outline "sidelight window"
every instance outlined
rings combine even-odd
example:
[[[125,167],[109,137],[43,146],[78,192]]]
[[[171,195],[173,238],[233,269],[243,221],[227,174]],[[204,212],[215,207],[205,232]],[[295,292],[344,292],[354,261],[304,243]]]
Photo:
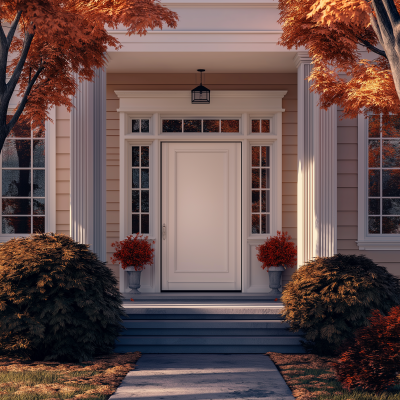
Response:
[[[138,233],[149,234],[150,216],[150,171],[149,146],[132,146],[132,203],[132,234]]]
[[[269,234],[271,230],[271,167],[270,146],[252,146],[251,149],[251,230],[252,234]]]

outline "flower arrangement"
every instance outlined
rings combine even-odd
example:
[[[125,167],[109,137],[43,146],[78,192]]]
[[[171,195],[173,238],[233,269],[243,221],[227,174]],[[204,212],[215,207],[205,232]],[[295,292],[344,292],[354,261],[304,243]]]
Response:
[[[271,266],[283,266],[286,270],[287,266],[292,268],[296,266],[297,249],[293,242],[289,241],[293,238],[286,232],[277,231],[277,235],[268,238],[264,244],[258,246],[256,249],[258,251],[257,258],[262,264],[263,269],[267,268],[267,272]]]
[[[110,245],[116,249],[111,259],[113,264],[119,261],[123,269],[125,269],[129,266],[134,266],[136,271],[141,271],[145,269],[145,265],[152,265],[154,258],[154,250],[148,240],[148,236],[143,237],[142,234],[137,233],[136,236],[130,235],[124,240],[115,242]]]

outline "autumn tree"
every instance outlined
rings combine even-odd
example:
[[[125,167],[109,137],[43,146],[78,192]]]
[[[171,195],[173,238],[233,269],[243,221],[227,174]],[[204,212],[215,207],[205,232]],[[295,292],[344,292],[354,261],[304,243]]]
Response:
[[[158,0],[63,0],[3,0],[0,6],[0,152],[8,134],[18,121],[32,124],[32,128],[38,129],[48,117],[49,106],[66,106],[69,111],[72,107],[71,98],[77,90],[76,75],[81,80],[93,80],[96,69],[104,67],[106,62],[106,53],[108,46],[117,49],[121,48],[120,42],[107,31],[123,25],[129,34],[145,35],[148,29],[162,28],[164,24],[173,28],[177,26],[178,15],[161,5]],[[20,101],[11,117],[7,115],[11,98],[14,93],[18,94]]]
[[[312,59],[313,67],[310,78],[312,82],[311,90],[320,95],[320,105],[325,109],[334,104],[343,107],[345,117],[355,117],[362,110],[366,113],[400,114],[400,16],[398,11],[400,4],[399,0],[279,0],[280,19],[283,29],[283,34],[279,43],[290,49],[304,46],[309,52]],[[360,51],[362,47],[375,55],[373,60],[362,59]]]

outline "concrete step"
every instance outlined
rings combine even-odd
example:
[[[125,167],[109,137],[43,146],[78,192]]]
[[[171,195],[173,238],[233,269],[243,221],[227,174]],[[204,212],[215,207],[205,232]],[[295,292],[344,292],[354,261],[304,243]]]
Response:
[[[226,354],[262,354],[268,352],[274,352],[288,354],[301,354],[306,352],[303,347],[299,345],[295,346],[283,345],[216,345],[206,345],[202,346],[190,345],[185,346],[175,345],[138,345],[134,344],[130,345],[123,345],[117,344],[115,348],[115,352],[120,353],[133,352],[138,351],[144,354]]]

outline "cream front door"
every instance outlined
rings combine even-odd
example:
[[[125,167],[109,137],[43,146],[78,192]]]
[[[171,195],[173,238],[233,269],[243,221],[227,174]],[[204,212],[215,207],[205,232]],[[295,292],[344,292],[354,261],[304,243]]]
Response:
[[[163,142],[162,147],[162,290],[241,290],[241,143],[220,143],[200,142],[189,143]]]

